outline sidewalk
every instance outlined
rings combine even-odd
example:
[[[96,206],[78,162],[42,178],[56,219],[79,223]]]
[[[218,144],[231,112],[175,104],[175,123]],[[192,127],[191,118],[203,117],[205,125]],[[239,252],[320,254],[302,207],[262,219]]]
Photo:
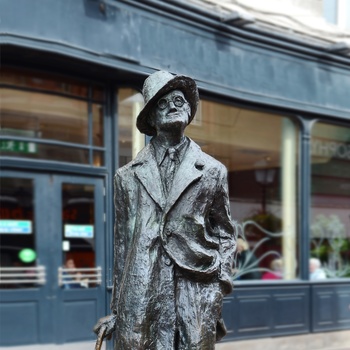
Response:
[[[221,343],[217,345],[215,350],[235,350],[239,349],[250,350],[350,350],[350,330],[345,331],[329,332],[290,336],[286,337],[266,338],[262,338],[250,340],[240,341]],[[0,350],[82,350],[94,350],[94,341],[89,341],[87,342],[81,342],[58,345],[54,344],[50,344],[6,347],[0,347]],[[101,350],[105,350],[105,345],[103,345]]]
[[[23,346],[0,347],[0,350],[54,350],[94,350],[95,342],[93,341],[88,341],[86,342],[79,342],[64,344],[38,344]],[[104,343],[101,349],[101,350],[105,350],[105,346]]]
[[[296,335],[284,337],[264,338],[240,341],[221,343],[216,346],[216,350],[235,350],[239,349],[250,350],[350,350],[350,330],[343,331],[318,333],[311,333],[303,335]]]

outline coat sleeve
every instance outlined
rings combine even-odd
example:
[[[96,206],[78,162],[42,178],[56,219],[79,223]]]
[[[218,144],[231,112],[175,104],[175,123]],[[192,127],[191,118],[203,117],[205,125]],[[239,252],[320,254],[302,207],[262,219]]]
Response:
[[[222,165],[220,168],[218,181],[214,198],[209,215],[209,221],[215,236],[219,238],[220,245],[219,250],[221,262],[220,263],[219,279],[223,284],[223,290],[224,294],[229,294],[232,290],[232,267],[236,245],[236,235],[233,222],[232,221],[230,213],[230,207],[229,200],[226,168]]]
[[[127,244],[128,226],[128,214],[127,195],[122,183],[122,177],[118,171],[114,178],[114,199],[115,213],[114,236],[114,257],[113,280],[113,287],[111,303],[111,309],[115,314],[118,304],[119,292],[126,259],[127,249],[126,242]]]

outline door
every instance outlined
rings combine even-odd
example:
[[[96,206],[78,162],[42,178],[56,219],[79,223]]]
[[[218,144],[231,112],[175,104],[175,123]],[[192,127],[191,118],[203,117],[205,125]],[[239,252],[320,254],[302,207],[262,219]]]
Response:
[[[0,242],[1,246],[0,285],[0,345],[45,343],[61,343],[94,339],[92,328],[98,318],[104,315],[106,296],[104,273],[104,246],[105,240],[104,205],[104,188],[103,179],[84,177],[21,173],[3,171],[1,175],[0,198]]]

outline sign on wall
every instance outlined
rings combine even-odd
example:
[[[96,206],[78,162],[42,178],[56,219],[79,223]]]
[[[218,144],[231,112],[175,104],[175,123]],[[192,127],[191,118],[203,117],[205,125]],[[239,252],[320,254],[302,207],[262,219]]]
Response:
[[[68,238],[93,238],[94,236],[94,226],[92,225],[75,225],[67,224],[65,225],[64,226],[64,236]]]
[[[0,234],[31,234],[32,232],[32,222],[27,220],[0,220]]]

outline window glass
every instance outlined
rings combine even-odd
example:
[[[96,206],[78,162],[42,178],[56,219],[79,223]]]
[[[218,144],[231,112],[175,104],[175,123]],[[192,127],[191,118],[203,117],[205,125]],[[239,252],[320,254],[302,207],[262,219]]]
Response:
[[[142,95],[135,90],[128,88],[123,88],[118,90],[118,121],[119,143],[119,165],[120,167],[130,162],[145,145],[145,136],[139,132],[136,126],[136,119],[144,104]]]
[[[94,276],[95,260],[95,232],[94,197],[94,185],[68,184],[63,184],[62,189],[62,229],[63,271],[61,284],[64,289],[83,288],[93,287],[96,285]]]
[[[33,185],[33,181],[29,179],[13,178],[2,177],[0,180],[0,277],[0,288],[4,289],[13,288],[26,288],[33,287],[38,279],[38,272],[36,268],[35,224],[34,220]]]
[[[48,94],[10,89],[0,89],[1,107],[1,118],[0,122],[1,130],[1,135],[6,135],[45,139],[50,139],[68,142],[84,144],[88,144],[88,105],[86,101],[77,100],[60,96]]]
[[[88,97],[88,86],[72,79],[68,79],[65,77],[60,78],[51,76],[45,73],[33,72],[11,68],[3,68],[1,72],[0,81],[1,84],[25,88],[45,91],[59,93],[72,96],[86,98]],[[96,91],[97,96],[101,95],[99,87]]]
[[[350,277],[350,128],[323,123],[316,123],[312,129],[311,150],[311,204],[310,251],[310,279],[315,280],[329,278],[341,278]]]
[[[229,192],[232,218],[237,222],[237,228],[240,238],[238,242],[238,250],[233,268],[233,278],[239,280],[270,280],[293,279],[298,276],[297,261],[298,233],[297,235],[296,217],[298,128],[291,120],[285,117],[230,106],[203,100],[195,118],[186,131],[187,135],[196,141],[204,151],[220,161],[228,168],[228,174]]]
[[[93,154],[93,165],[97,167],[105,165],[104,164],[104,152],[96,151],[94,151]]]
[[[98,146],[103,146],[104,144],[104,138],[103,121],[104,113],[103,109],[103,105],[97,104],[92,104],[92,108],[93,128],[93,145]]]
[[[104,87],[99,86],[95,86],[93,89],[93,99],[94,101],[98,101],[103,102],[105,99],[105,95],[104,97],[105,92],[103,88]]]
[[[91,166],[103,166],[104,153],[101,157],[96,147],[104,147],[104,115],[105,105],[103,104],[105,91],[102,86],[79,82],[61,77],[54,77],[44,73],[30,72],[9,68],[2,68],[0,91],[0,155],[11,157],[20,157],[87,164]],[[90,149],[71,148],[63,143],[73,143],[88,146]],[[36,144],[36,139],[44,141]]]

